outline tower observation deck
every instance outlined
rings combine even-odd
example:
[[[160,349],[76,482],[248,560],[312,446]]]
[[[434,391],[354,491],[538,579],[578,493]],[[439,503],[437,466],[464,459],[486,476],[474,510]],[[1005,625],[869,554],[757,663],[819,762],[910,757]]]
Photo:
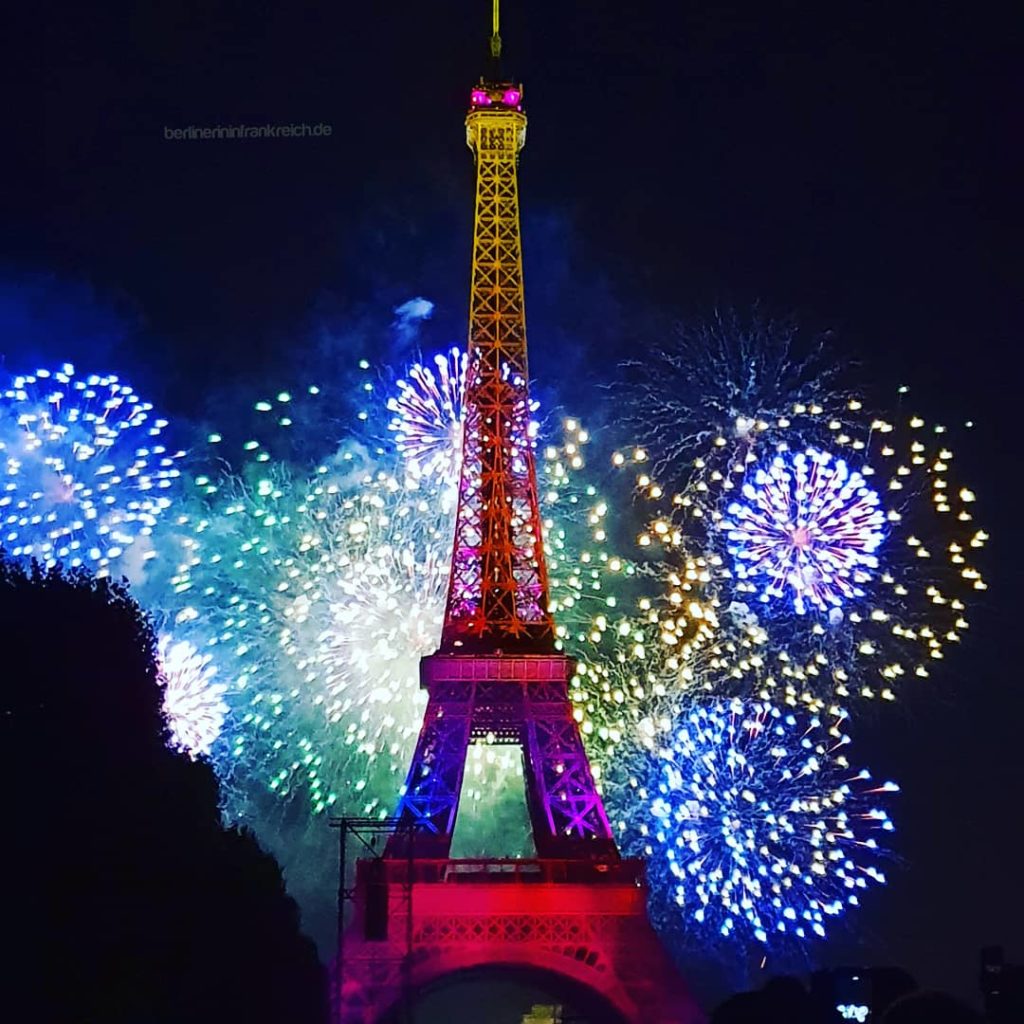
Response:
[[[517,966],[557,975],[592,992],[607,1010],[607,1019],[636,1024],[695,1024],[703,1018],[661,948],[646,916],[643,863],[620,858],[573,714],[568,691],[573,662],[556,650],[539,510],[530,409],[517,166],[527,127],[522,85],[496,72],[471,88],[465,135],[475,161],[475,202],[462,460],[451,571],[440,648],[421,662],[421,685],[429,695],[423,723],[384,857],[357,863],[354,918],[343,937],[336,975],[337,1018],[341,1024],[370,1024],[388,1019],[403,998],[446,974],[489,966]],[[537,858],[533,860],[452,860],[450,854],[468,745],[480,741],[518,745],[522,751],[526,797]],[[495,0],[491,55],[496,68],[502,49]]]

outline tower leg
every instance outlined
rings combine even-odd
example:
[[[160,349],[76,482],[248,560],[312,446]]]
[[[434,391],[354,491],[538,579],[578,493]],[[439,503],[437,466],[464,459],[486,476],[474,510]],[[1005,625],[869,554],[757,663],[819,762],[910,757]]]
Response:
[[[389,839],[385,856],[390,857],[404,857],[411,836],[415,835],[415,852],[417,857],[432,859],[447,859],[450,853],[470,736],[471,722],[468,706],[463,710],[431,695],[399,807],[400,827]]]
[[[524,724],[524,768],[532,828],[538,855],[542,857],[619,857],[607,818],[593,779],[576,722],[572,719],[570,706],[566,697],[557,718],[530,718]]]

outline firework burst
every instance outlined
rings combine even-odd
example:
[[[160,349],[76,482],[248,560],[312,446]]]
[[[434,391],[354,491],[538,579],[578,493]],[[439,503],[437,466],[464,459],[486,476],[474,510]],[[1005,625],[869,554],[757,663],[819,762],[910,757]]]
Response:
[[[557,646],[575,659],[576,670],[569,690],[596,778],[601,778],[642,717],[657,709],[673,707],[698,684],[697,664],[717,625],[715,607],[703,601],[697,576],[673,575],[666,588],[660,573],[646,559],[643,544],[629,558],[618,550],[613,537],[622,525],[614,523],[615,502],[602,494],[601,477],[588,466],[587,450],[593,440],[577,419],[563,420],[561,443],[544,445],[540,484],[551,607],[556,622]]]
[[[395,437],[396,446],[414,472],[424,476],[438,475],[448,485],[457,484],[461,457],[464,415],[463,400],[467,360],[464,352],[454,346],[447,353],[434,356],[434,368],[418,363],[408,368],[407,379],[399,379],[395,385],[398,393],[387,400],[387,408],[394,415],[388,425]]]
[[[867,414],[860,399],[849,399],[838,411],[799,402],[776,420],[758,419],[741,441],[720,434],[710,439],[697,455],[682,486],[671,495],[642,468],[637,477],[639,492],[656,507],[646,538],[659,545],[669,568],[701,557],[708,568],[707,587],[720,609],[712,684],[821,709],[838,696],[894,698],[901,681],[928,677],[949,646],[959,643],[968,627],[967,605],[986,585],[972,558],[989,537],[974,521],[975,492],[957,482],[948,431],[917,416],[901,417],[897,423]],[[616,456],[619,465],[646,463],[646,451],[638,450]]]
[[[303,792],[314,812],[324,811],[348,792],[361,814],[381,799],[390,804],[396,785],[375,775],[383,760],[387,772],[404,770],[404,756],[422,710],[416,685],[418,656],[437,644],[447,571],[438,529],[448,514],[383,471],[351,482],[348,469],[325,464],[309,479],[273,462],[260,465],[258,472],[202,483],[211,492],[195,514],[179,516],[175,523],[185,555],[173,582],[177,595],[173,626],[215,657],[230,685],[226,697],[232,709],[221,750],[226,772],[248,786],[259,780],[271,791],[290,800]]]
[[[377,806],[389,807],[408,762],[421,721],[424,702],[418,687],[418,661],[439,644],[448,574],[450,509],[445,507],[443,494],[421,492],[384,473],[363,484],[354,495],[320,494],[316,513],[304,524],[297,563],[299,584],[285,600],[281,645],[330,735],[358,756],[357,764],[325,773],[332,784],[327,794],[314,789],[314,811],[332,805],[346,781]],[[328,735],[318,744],[326,756]]]
[[[192,644],[186,641],[175,641],[165,634],[159,641],[158,652],[159,680],[164,689],[164,712],[171,735],[171,745],[187,753],[193,758],[210,754],[213,745],[221,733],[228,710],[223,698],[228,686],[213,682],[216,672],[209,654],[200,654]]]
[[[849,741],[842,729],[846,715],[833,709],[828,720],[813,714],[780,709],[761,701],[699,701],[677,719],[645,723],[647,751],[630,759],[628,784],[616,804],[623,844],[631,853],[647,857],[655,895],[654,913],[661,927],[704,941],[706,936],[769,947],[825,936],[827,924],[858,904],[871,885],[884,883],[878,837],[894,830],[888,812],[878,803],[881,795],[898,790],[893,782],[875,786],[868,772],[851,768],[843,750]]]
[[[57,370],[40,369],[33,374],[15,376],[0,394],[0,456],[4,481],[0,495],[0,542],[12,556],[32,557],[47,565],[84,566],[99,576],[124,575],[135,581],[145,576],[146,564],[156,555],[150,538],[158,520],[172,504],[180,474],[176,464],[183,452],[169,450],[159,439],[168,421],[154,417],[152,404],[142,401],[132,388],[114,375],[78,376],[70,363]]]
[[[740,500],[729,503],[719,528],[726,534],[729,554],[734,556],[734,573],[738,581],[749,581],[759,589],[758,600],[765,603],[790,595],[796,612],[803,615],[809,605],[826,613],[852,599],[865,596],[864,588],[879,563],[874,553],[884,538],[885,519],[877,493],[868,486],[860,472],[849,470],[844,460],[812,450],[776,455],[765,467],[754,470],[753,479],[743,485]]]
[[[828,352],[827,337],[804,342],[794,322],[768,319],[755,312],[747,319],[730,310],[707,319],[680,324],[668,346],[653,346],[646,359],[629,361],[623,366],[626,382],[622,387],[624,420],[635,440],[655,453],[654,466],[658,474],[679,476],[689,471],[695,450],[703,449],[711,439],[725,438],[727,444],[742,443],[759,422],[784,417],[796,403],[833,406],[850,396],[838,386],[839,366]]]

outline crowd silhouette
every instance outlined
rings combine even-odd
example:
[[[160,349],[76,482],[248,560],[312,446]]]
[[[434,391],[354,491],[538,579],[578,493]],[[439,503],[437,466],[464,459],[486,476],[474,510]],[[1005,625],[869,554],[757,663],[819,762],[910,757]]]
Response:
[[[981,986],[985,1009],[982,1014],[960,999],[943,992],[920,990],[911,974],[898,967],[846,968],[819,971],[812,975],[808,986],[795,977],[785,976],[771,979],[760,990],[740,993],[727,998],[711,1015],[710,1024],[839,1024],[843,1021],[873,1022],[877,1024],[1024,1024],[1024,969],[999,965],[1000,971],[984,970],[984,952]]]

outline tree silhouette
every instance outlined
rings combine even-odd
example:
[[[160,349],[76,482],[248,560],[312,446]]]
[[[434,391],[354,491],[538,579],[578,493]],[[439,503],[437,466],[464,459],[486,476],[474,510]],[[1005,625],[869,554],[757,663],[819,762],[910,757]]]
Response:
[[[8,816],[6,933],[15,950],[5,972],[22,991],[8,1004],[28,1006],[34,1019],[103,1024],[200,1024],[230,1021],[300,1023],[326,1020],[323,977],[313,944],[300,933],[298,908],[286,894],[280,869],[248,833],[223,829],[219,816],[217,783],[210,766],[169,750],[154,656],[155,639],[148,622],[122,585],[80,574],[20,567],[0,557],[0,741]]]

